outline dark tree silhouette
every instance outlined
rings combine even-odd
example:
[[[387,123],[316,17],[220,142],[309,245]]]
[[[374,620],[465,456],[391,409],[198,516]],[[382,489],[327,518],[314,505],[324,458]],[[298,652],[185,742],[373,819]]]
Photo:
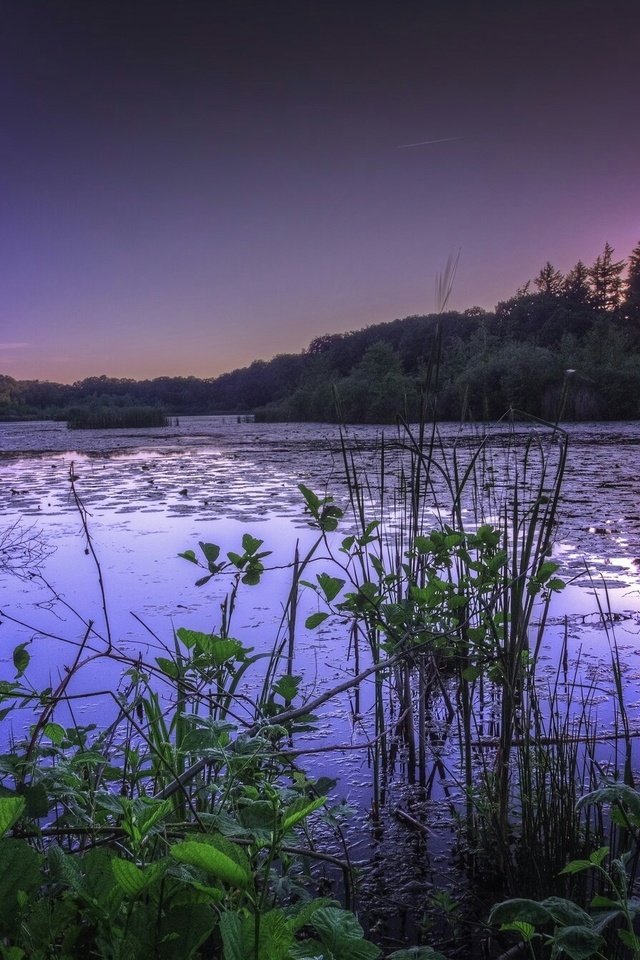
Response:
[[[638,243],[630,255],[628,262],[628,270],[625,287],[624,296],[624,304],[626,311],[630,313],[636,318],[640,317],[640,243]]]
[[[538,291],[542,294],[549,296],[560,296],[563,290],[564,277],[560,271],[557,270],[548,260],[533,282]]]
[[[606,312],[613,312],[621,302],[624,283],[622,276],[625,266],[625,260],[614,261],[613,256],[614,250],[607,241],[602,254],[597,257],[589,272],[593,293],[594,302],[597,308]]]

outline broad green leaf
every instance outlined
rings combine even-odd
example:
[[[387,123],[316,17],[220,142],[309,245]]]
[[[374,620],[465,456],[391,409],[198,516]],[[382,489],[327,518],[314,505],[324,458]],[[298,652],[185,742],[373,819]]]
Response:
[[[198,562],[195,553],[193,550],[188,550],[178,554],[179,557],[184,559],[195,564],[199,563]]]
[[[55,744],[59,746],[63,741],[66,735],[65,728],[57,723],[51,722],[46,724],[43,731],[43,735],[49,739]]]
[[[596,865],[601,865],[604,860],[609,853],[609,846],[604,846],[592,852],[589,856],[590,862]]]
[[[336,530],[339,522],[343,515],[343,511],[339,508],[335,506],[328,505],[323,508],[320,517],[320,526],[323,531],[328,532],[332,532]]]
[[[353,914],[336,907],[324,907],[315,912],[311,919],[311,925],[321,939],[323,946],[329,950],[336,960],[375,960],[381,955],[378,947],[364,939],[362,928]]]
[[[141,893],[149,883],[149,879],[140,867],[130,861],[115,857],[111,863],[114,876],[121,889],[130,896],[134,897]]]
[[[176,637],[189,649],[195,645],[197,631],[190,630],[182,627],[176,630]]]
[[[519,933],[525,942],[529,943],[533,938],[535,934],[535,927],[531,924],[525,921],[519,920],[515,920],[510,923],[503,924],[501,927],[501,931],[511,931]]]
[[[224,899],[225,895],[224,891],[220,888],[202,884],[193,880],[190,884],[191,887],[202,894],[202,902],[220,903]]]
[[[160,948],[155,954],[148,950],[138,953],[136,957],[150,958],[155,955],[164,960],[191,960],[200,955],[197,950],[213,931],[216,921],[210,903],[201,903],[192,901],[174,906],[165,912],[161,910],[159,918],[157,905],[151,905],[156,915],[157,929],[154,941]],[[150,918],[144,926],[154,928],[154,921]],[[122,960],[128,960],[126,951],[119,954]]]
[[[327,797],[320,797],[308,802],[305,798],[301,798],[293,803],[286,811],[282,827],[285,833],[302,821],[313,812],[323,806],[326,801]]]
[[[589,860],[576,859],[570,862],[560,871],[560,875],[567,874],[575,874],[591,868],[595,865]]]
[[[554,945],[562,950],[572,960],[588,960],[604,946],[604,939],[592,930],[581,926],[567,926],[557,930],[554,935]]]
[[[171,799],[166,799],[161,801],[156,799],[143,797],[141,807],[138,813],[138,824],[143,836],[147,836],[158,823],[171,812],[173,805]]]
[[[308,617],[305,622],[305,627],[308,629],[314,629],[317,627],[327,619],[329,615],[327,612],[316,612]]]
[[[289,957],[292,960],[335,960],[332,954],[328,953],[318,939],[308,938],[301,942],[295,942],[291,947],[289,951]]]
[[[0,928],[4,936],[12,935],[14,929],[20,922],[18,897],[20,893],[23,901],[25,894],[30,900],[44,880],[41,856],[34,851],[26,841],[9,838],[5,838],[0,840],[0,898]]]
[[[78,857],[67,853],[59,846],[53,845],[47,851],[51,873],[55,879],[71,888],[78,897],[86,903],[91,900],[91,894],[82,871]]]
[[[120,857],[114,857],[110,865],[119,887],[131,897],[136,897],[159,879],[164,870],[164,863],[152,863],[143,869],[138,866],[130,860],[124,860]]]
[[[220,546],[211,543],[199,542],[199,546],[207,561],[211,564],[215,563],[219,556],[220,552]]]
[[[253,537],[249,534],[245,533],[242,538],[242,546],[246,554],[251,555],[255,554],[264,541]]]
[[[286,701],[291,701],[297,696],[299,687],[302,677],[298,675],[291,675],[285,674],[279,678],[277,682],[273,685],[272,692],[280,696]]]
[[[637,953],[640,952],[640,937],[626,929],[619,929],[617,932],[619,939],[629,948]]]
[[[10,796],[6,797],[0,797],[0,837],[4,835],[15,823],[21,817],[26,805],[26,801],[24,797],[18,796]]]
[[[13,650],[13,663],[16,670],[16,676],[19,677],[24,673],[28,666],[30,661],[30,656],[26,649],[27,643],[21,643]]]
[[[222,915],[220,921],[220,931],[222,936],[224,960],[288,960],[291,956],[290,949],[293,945],[293,936],[282,910],[274,909],[260,914],[259,932],[256,928],[256,919],[254,915],[227,910]],[[256,943],[256,932],[260,935]]]
[[[204,586],[207,583],[212,579],[213,574],[209,574],[204,576],[195,581],[195,586],[198,587]]]
[[[49,796],[44,783],[40,782],[30,785],[20,786],[19,791],[19,795],[24,798],[26,805],[24,813],[26,817],[37,819],[44,817],[48,814],[50,806],[49,801]]]
[[[198,650],[203,652],[215,665],[219,667],[227,663],[239,660],[245,651],[242,642],[236,639],[203,634],[198,634],[196,638],[196,646]]]
[[[507,924],[517,920],[531,923],[537,927],[550,923],[553,919],[551,913],[539,902],[527,899],[515,898],[503,902],[494,906],[489,915],[489,923],[493,925]]]
[[[157,657],[156,662],[162,672],[171,679],[177,679],[180,675],[180,669],[177,664],[173,660],[163,657]]]
[[[320,498],[307,487],[303,483],[298,484],[298,488],[302,494],[309,510],[313,516],[317,517],[321,503]]]
[[[208,844],[195,841],[184,841],[171,846],[170,851],[174,859],[191,866],[197,867],[231,885],[245,890],[251,884],[251,875],[223,852]]]
[[[420,535],[415,537],[413,546],[416,552],[423,555],[432,552],[435,547],[431,538]]]
[[[317,577],[319,585],[327,601],[330,602],[338,595],[345,583],[345,581],[339,578],[335,578],[325,573],[321,573]]]
[[[238,912],[227,910],[221,914],[219,925],[220,933],[222,937],[223,947],[223,954],[224,960],[247,960],[248,953],[246,947],[243,921]]]
[[[263,913],[260,919],[260,925],[258,947],[258,960],[289,960],[289,949],[293,942],[294,937],[286,918],[283,910],[276,908]],[[250,917],[251,927],[255,926],[253,919]]]
[[[592,899],[590,905],[593,909],[613,909],[619,912],[621,911],[621,903],[608,897],[600,895],[596,895]]]
[[[23,960],[27,957],[25,953],[20,947],[14,946],[10,946],[8,947],[4,947],[2,956],[4,960]]]
[[[288,908],[289,917],[287,922],[290,929],[294,933],[308,925],[314,913],[323,907],[331,905],[331,901],[327,898],[317,898],[311,901],[297,903],[292,907]]]
[[[243,827],[252,831],[256,831],[264,836],[266,833],[271,838],[275,823],[275,816],[274,807],[272,803],[266,800],[256,800],[241,807],[238,813],[238,819]]]
[[[558,570],[559,564],[553,561],[545,561],[540,566],[537,572],[536,577],[539,581],[544,582],[554,573]]]
[[[242,583],[250,586],[257,585],[260,581],[261,574],[264,570],[261,564],[259,568],[253,567],[246,572],[242,578]]]
[[[224,960],[287,960],[291,957],[290,948],[293,944],[293,934],[282,910],[276,909],[261,913],[260,918],[259,931],[256,930],[256,919],[255,915],[228,910],[223,913],[220,920],[220,932],[222,936]],[[259,933],[257,944],[256,939],[257,931]]]
[[[623,783],[614,783],[594,790],[580,798],[576,806],[578,810],[584,806],[607,803],[612,804],[621,804],[632,814],[640,819],[640,793],[631,787]]]
[[[553,896],[544,899],[541,904],[551,915],[554,921],[564,926],[568,926],[573,925],[590,927],[594,924],[591,916],[582,909],[573,901],[558,897]]]

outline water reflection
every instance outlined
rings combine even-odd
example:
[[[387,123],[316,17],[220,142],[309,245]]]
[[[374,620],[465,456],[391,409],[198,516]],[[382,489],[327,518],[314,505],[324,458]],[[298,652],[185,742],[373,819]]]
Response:
[[[1,425],[0,498],[4,523],[30,522],[51,550],[24,568],[35,575],[19,580],[5,573],[1,580],[3,620],[3,678],[12,678],[11,651],[18,642],[28,642],[34,655],[30,675],[35,686],[56,685],[92,619],[91,647],[104,650],[106,628],[94,566],[68,479],[72,466],[104,577],[112,635],[123,655],[151,660],[170,651],[174,627],[214,630],[227,584],[223,577],[197,589],[197,570],[177,555],[205,540],[234,550],[247,530],[272,551],[263,585],[246,588],[237,605],[233,633],[259,653],[273,648],[291,581],[290,564],[297,542],[302,553],[312,541],[297,487],[299,481],[346,504],[340,435],[333,426],[239,424],[215,418],[187,418],[166,433],[155,430],[72,434],[73,452],[67,449],[70,434],[59,424]],[[554,554],[569,585],[553,599],[540,660],[541,697],[556,685],[559,698],[570,698],[577,673],[591,697],[589,722],[604,732],[614,720],[615,693],[609,667],[612,649],[619,651],[630,721],[636,730],[640,721],[640,520],[636,490],[639,424],[573,426]],[[371,772],[366,744],[371,735],[371,681],[357,693],[347,692],[319,708],[315,732],[296,738],[295,750],[339,748],[310,754],[307,769],[338,778],[337,796],[356,807],[347,829],[357,860],[374,862],[365,882],[372,904],[423,896],[435,885],[457,829],[462,792],[457,760],[447,748],[451,722],[441,704],[430,712],[430,759],[423,790],[408,784],[408,760],[399,745],[383,785],[388,815],[374,824],[369,820]],[[345,679],[354,669],[348,661],[349,636],[341,625],[330,620],[313,633],[298,629],[295,669],[303,674],[303,697],[308,700]],[[488,519],[499,519],[498,503],[510,478],[504,471],[504,428],[499,428],[483,451],[483,508]],[[71,694],[78,698],[97,690],[118,691],[123,664],[97,659],[72,681]],[[354,431],[355,452],[364,468],[377,462],[380,430],[369,427]],[[109,719],[117,708],[107,693],[97,700],[74,700],[75,717]],[[477,431],[443,424],[443,445],[473,454]],[[489,695],[480,705],[477,736],[488,741],[496,734],[496,707]],[[422,864],[413,890],[393,891],[389,882],[412,857]],[[248,676],[240,718],[251,718],[251,699],[259,681]],[[312,591],[302,592],[299,623],[316,609]],[[439,504],[427,505],[426,522],[437,524]],[[430,826],[427,838],[405,818]],[[559,672],[559,650],[566,658],[565,673]],[[328,564],[322,558],[309,578]]]

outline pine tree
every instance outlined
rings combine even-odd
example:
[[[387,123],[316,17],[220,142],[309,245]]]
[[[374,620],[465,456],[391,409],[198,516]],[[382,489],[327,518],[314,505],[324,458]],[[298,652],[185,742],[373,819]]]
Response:
[[[628,260],[628,271],[625,284],[624,305],[626,314],[636,319],[640,318],[640,244],[639,242],[632,252]]]
[[[571,306],[585,306],[591,301],[591,290],[589,284],[589,270],[580,259],[573,268],[565,277],[563,285],[563,293]]]
[[[595,305],[601,310],[609,312],[614,310],[620,305],[624,283],[621,275],[625,267],[624,260],[614,261],[613,256],[614,250],[607,241],[602,254],[597,257],[589,272]]]
[[[538,291],[542,294],[553,296],[558,296],[562,293],[564,278],[562,273],[554,268],[555,267],[548,260],[533,282]]]

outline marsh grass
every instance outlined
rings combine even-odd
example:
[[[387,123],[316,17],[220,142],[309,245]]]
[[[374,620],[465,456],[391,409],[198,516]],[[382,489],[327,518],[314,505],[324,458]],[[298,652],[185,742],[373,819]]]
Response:
[[[134,428],[167,427],[169,422],[164,410],[154,407],[131,406],[123,407],[80,408],[69,411],[67,426],[70,430],[114,429]]]
[[[434,423],[410,425],[400,419],[395,436],[379,438],[377,471],[372,470],[372,451],[356,449],[344,431],[343,460],[355,537],[344,571],[366,602],[367,613],[352,627],[374,663],[383,664],[385,656],[403,649],[405,656],[376,678],[374,698],[375,751],[372,760],[373,817],[381,820],[390,775],[398,773],[398,758],[407,784],[430,798],[435,782],[456,781],[465,801],[456,807],[469,872],[485,881],[494,894],[566,894],[570,887],[561,867],[590,847],[605,843],[610,825],[576,804],[581,794],[600,783],[613,755],[613,775],[632,785],[631,741],[617,646],[612,636],[610,671],[597,688],[585,680],[579,659],[572,663],[567,634],[555,653],[557,672],[551,681],[540,671],[541,655],[548,653],[547,625],[552,598],[564,586],[551,555],[567,453],[567,436],[556,424],[518,416],[479,433],[471,443],[466,432],[447,446]],[[604,689],[613,696],[613,717],[608,735],[601,737],[596,704]],[[603,623],[612,622],[601,608]]]

